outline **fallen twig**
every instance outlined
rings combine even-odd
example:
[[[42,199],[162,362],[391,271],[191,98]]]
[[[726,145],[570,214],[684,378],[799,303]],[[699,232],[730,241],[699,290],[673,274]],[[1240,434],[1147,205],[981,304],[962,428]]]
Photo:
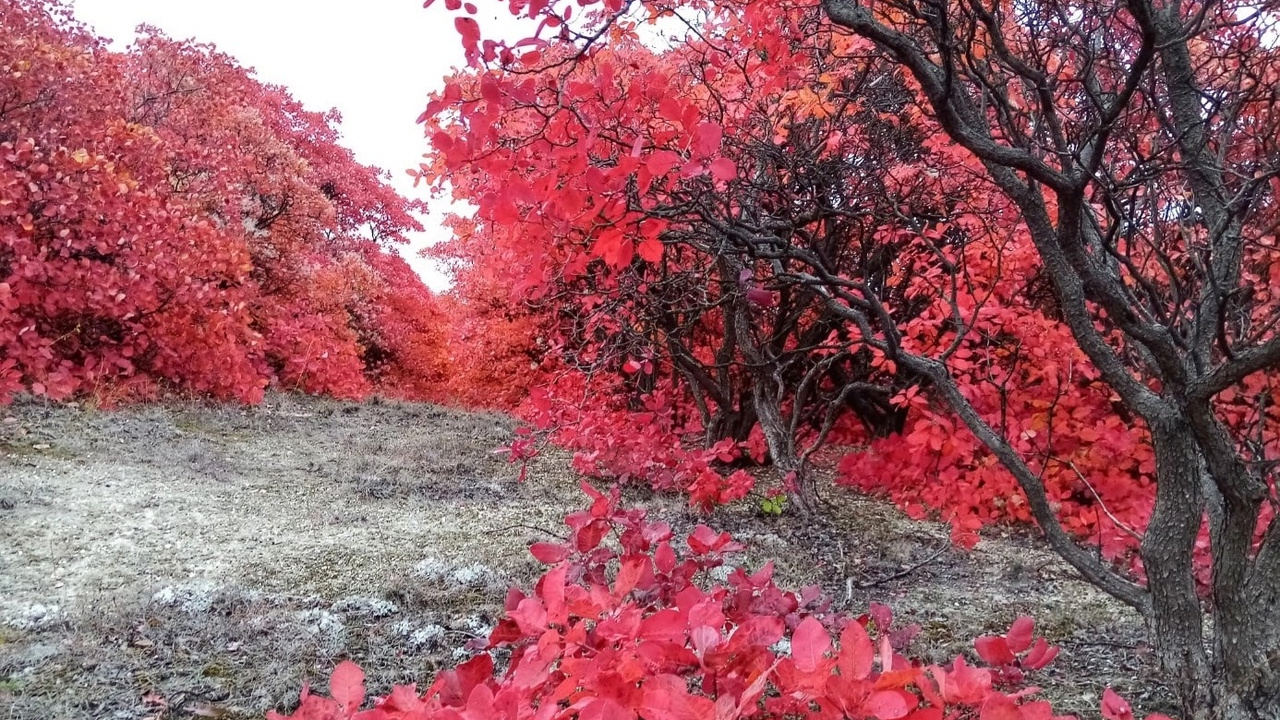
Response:
[[[522,529],[531,530],[543,533],[566,542],[570,541],[568,537],[554,532],[545,528],[524,524],[516,524],[497,529],[495,532],[500,533],[518,529]]]
[[[942,545],[938,550],[922,560],[897,572],[884,577],[869,581],[862,582],[853,584],[859,589],[868,589],[882,585],[910,574],[940,557],[950,547],[949,543]]]

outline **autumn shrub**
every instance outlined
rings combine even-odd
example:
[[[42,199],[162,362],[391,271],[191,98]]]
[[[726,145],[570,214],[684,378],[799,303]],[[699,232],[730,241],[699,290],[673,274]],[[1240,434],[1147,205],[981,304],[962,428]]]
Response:
[[[613,376],[591,377],[583,373],[565,372],[529,392],[529,397],[517,410],[539,437],[574,452],[570,465],[585,476],[609,481],[642,483],[659,491],[685,493],[693,505],[704,510],[744,498],[755,486],[755,477],[744,470],[733,470],[730,465],[746,455],[758,462],[764,461],[764,444],[758,433],[741,442],[728,438],[704,448],[697,440],[705,432],[698,417],[682,410],[678,387],[663,386],[642,394],[627,393],[618,387],[621,381]],[[591,398],[587,403],[577,398]]]
[[[622,31],[583,64],[557,58],[558,44],[505,63],[500,58],[459,73],[430,102],[422,120],[435,150],[419,170],[421,180],[467,204],[469,215],[451,220],[454,236],[434,250],[454,264],[459,324],[471,330],[455,336],[455,356],[479,358],[487,372],[458,376],[460,393],[520,399],[520,414],[555,443],[572,450],[581,471],[689,493],[699,507],[740,497],[752,484],[753,465],[769,464],[795,481],[797,495],[812,495],[822,446],[843,446],[847,455],[835,468],[839,483],[891,498],[915,517],[933,515],[951,523],[957,540],[970,544],[985,524],[1031,522],[1033,509],[1012,473],[964,425],[929,380],[889,359],[880,335],[919,357],[944,356],[960,391],[1024,456],[1036,458],[1048,499],[1067,534],[1101,546],[1104,559],[1138,575],[1137,547],[1154,503],[1154,457],[1142,424],[1114,413],[1111,391],[1076,344],[1041,279],[1034,244],[1014,205],[979,175],[979,162],[939,136],[935,121],[910,110],[910,85],[848,36],[829,34],[806,9],[787,7],[715,16],[719,44],[692,36],[667,46],[647,44]],[[752,48],[772,46],[777,22],[813,30],[812,38],[760,57]],[[839,311],[849,304],[888,316],[859,325]],[[838,295],[845,287],[877,290],[866,300]],[[498,320],[521,317],[523,336]],[[500,360],[493,348],[497,339],[514,354]],[[571,109],[559,101],[565,91],[576,99]]]
[[[269,712],[269,720],[517,719],[682,720],[764,718],[912,720],[1053,720],[1053,711],[1025,681],[1052,661],[1059,650],[1034,634],[1033,620],[1021,616],[1005,634],[981,637],[975,643],[978,666],[961,656],[945,666],[924,663],[902,655],[918,627],[895,627],[890,609],[874,604],[867,614],[856,618],[831,611],[829,601],[814,587],[795,593],[777,587],[769,566],[752,573],[725,564],[726,556],[742,548],[729,535],[701,526],[679,541],[666,523],[649,521],[642,510],[619,507],[617,491],[606,495],[584,485],[593,500],[591,508],[566,517],[571,533],[566,543],[534,543],[531,553],[550,568],[527,593],[513,588],[507,594],[505,614],[473,659],[441,673],[422,695],[413,686],[398,686],[366,710],[363,674],[353,662],[342,662],[332,674],[329,698],[303,690],[299,708],[287,716]],[[1107,688],[1101,709],[1106,720],[1133,720],[1129,705]]]
[[[352,398],[383,388],[394,394],[424,397],[435,384],[445,361],[433,297],[393,250],[417,224],[418,204],[395,194],[381,171],[361,165],[339,143],[336,113],[308,112],[283,89],[261,83],[231,59],[207,46],[171,40],[148,28],[127,51],[115,52],[73,20],[66,5],[49,2],[0,2],[0,347],[0,402],[19,390],[54,399],[90,395],[105,403],[147,399],[173,392],[255,402],[269,385]]]

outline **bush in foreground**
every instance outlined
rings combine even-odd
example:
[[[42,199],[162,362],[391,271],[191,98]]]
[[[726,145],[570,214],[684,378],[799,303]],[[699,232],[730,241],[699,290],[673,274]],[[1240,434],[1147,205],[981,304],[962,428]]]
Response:
[[[487,651],[454,669],[442,673],[422,696],[414,686],[398,686],[365,711],[364,673],[352,662],[341,663],[332,675],[329,698],[303,690],[299,708],[290,716],[268,713],[269,720],[566,720],[726,720],[743,717],[790,717],[818,720],[871,717],[877,720],[1054,720],[1049,702],[1033,699],[1039,689],[1025,685],[1026,674],[1045,667],[1058,651],[1035,635],[1032,619],[1021,616],[1005,635],[980,637],[974,644],[984,666],[971,666],[962,655],[946,666],[924,664],[900,654],[919,628],[895,628],[890,610],[875,604],[866,616],[855,618],[830,611],[829,602],[814,586],[793,594],[775,586],[770,565],[750,575],[738,568],[716,572],[727,554],[743,548],[728,535],[700,526],[679,546],[668,524],[648,521],[644,510],[620,508],[616,491],[608,496],[584,485],[594,501],[589,509],[567,517],[572,536],[565,544],[537,543],[530,551],[550,568],[528,596],[514,588],[507,593],[506,614],[481,648]],[[1103,697],[1102,716],[1108,720],[1133,720],[1134,714],[1126,702],[1108,688]],[[503,668],[494,660],[510,655]]]

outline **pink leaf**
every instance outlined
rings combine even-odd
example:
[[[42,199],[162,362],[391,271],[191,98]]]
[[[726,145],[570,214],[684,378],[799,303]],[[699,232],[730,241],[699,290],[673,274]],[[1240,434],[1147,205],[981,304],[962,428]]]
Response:
[[[1015,654],[1021,653],[1031,647],[1034,630],[1034,620],[1027,616],[1020,616],[1014,622],[1006,636],[1007,643],[1009,650]]]
[[[1016,659],[1014,655],[1010,650],[1004,638],[996,636],[982,636],[975,640],[974,644],[979,656],[990,666],[1000,666],[1014,663]]]
[[[1131,705],[1109,687],[1104,690],[1101,708],[1102,716],[1108,720],[1133,720],[1133,714]]]
[[[693,148],[695,153],[703,158],[715,155],[719,151],[723,137],[723,128],[717,123],[701,123],[695,128]]]
[[[330,680],[330,694],[348,713],[352,713],[362,705],[365,697],[364,672],[352,661],[342,661],[335,669]]]
[[[857,680],[863,680],[869,677],[873,668],[875,651],[874,646],[866,631],[859,622],[855,621],[849,623],[842,632],[840,638],[840,653],[838,657],[838,663],[842,675]]]
[[[727,182],[735,179],[737,175],[737,166],[733,161],[727,158],[720,157],[710,163],[709,168],[712,177],[721,181]]]
[[[771,307],[777,304],[776,298],[773,293],[765,289],[753,287],[746,291],[746,296],[749,301],[762,307]]]
[[[815,672],[822,663],[823,657],[831,645],[831,639],[827,631],[818,620],[810,617],[800,623],[795,632],[792,639],[792,656],[797,668],[803,672]]]

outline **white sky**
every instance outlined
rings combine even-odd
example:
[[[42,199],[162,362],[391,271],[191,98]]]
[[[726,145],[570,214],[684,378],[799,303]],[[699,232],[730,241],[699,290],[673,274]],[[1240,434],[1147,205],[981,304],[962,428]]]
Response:
[[[158,27],[172,37],[210,43],[256,71],[260,80],[284,86],[309,109],[326,110],[334,106],[343,114],[342,141],[361,162],[392,171],[394,185],[408,197],[426,199],[423,189],[415,190],[405,170],[416,166],[427,145],[415,121],[425,106],[427,93],[438,87],[450,68],[463,63],[459,40],[450,15],[439,6],[424,11],[421,0],[362,0],[358,2],[319,2],[304,0],[72,0],[76,17],[121,47],[132,41],[135,26],[144,23]],[[446,233],[431,216],[423,220],[427,229],[403,254],[434,290],[447,286],[445,276],[416,254],[417,249]],[[478,15],[482,28],[495,26],[493,10]],[[481,3],[505,14],[506,3]]]

